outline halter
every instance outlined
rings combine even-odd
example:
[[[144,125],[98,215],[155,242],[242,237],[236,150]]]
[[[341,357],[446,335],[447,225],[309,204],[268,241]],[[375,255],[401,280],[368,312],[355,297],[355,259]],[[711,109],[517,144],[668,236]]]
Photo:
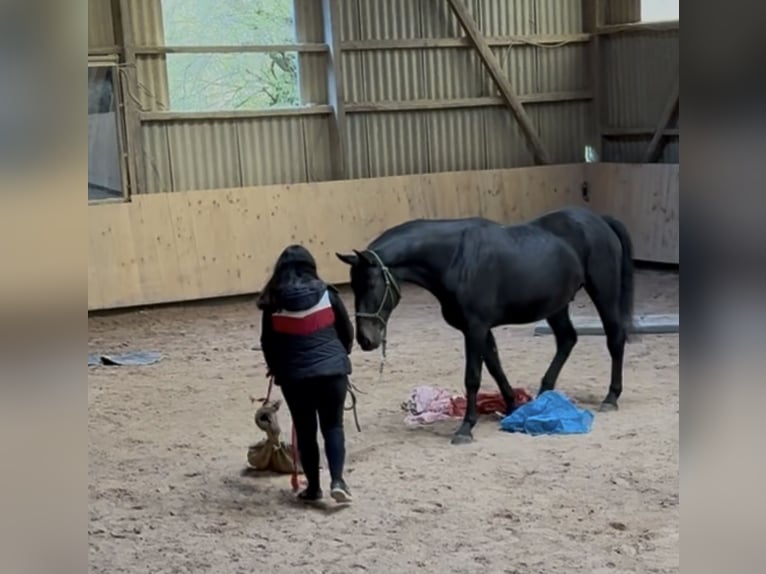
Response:
[[[380,267],[382,272],[385,284],[385,292],[377,311],[373,313],[356,313],[356,317],[372,319],[379,321],[383,325],[382,346],[382,353],[384,361],[386,356],[387,328],[387,321],[383,318],[382,313],[388,299],[391,297],[392,304],[395,305],[401,297],[401,290],[396,280],[388,267],[382,261],[376,252],[368,249],[364,252],[371,254]],[[383,366],[383,362],[381,362],[380,370],[382,374]]]

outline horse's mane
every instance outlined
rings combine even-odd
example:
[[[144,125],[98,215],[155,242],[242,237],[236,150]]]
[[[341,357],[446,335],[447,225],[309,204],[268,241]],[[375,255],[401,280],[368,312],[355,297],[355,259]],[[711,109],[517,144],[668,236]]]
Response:
[[[428,221],[428,220],[421,218],[418,219],[410,220],[394,226],[384,231],[369,243],[369,248],[373,249],[383,243],[392,238],[398,237],[402,234],[413,229],[421,226],[423,222]]]
[[[407,236],[408,233],[417,231],[426,226],[441,226],[447,224],[456,224],[473,222],[479,224],[493,223],[488,220],[478,217],[470,217],[472,218],[448,219],[433,219],[421,218],[409,220],[394,226],[384,231],[369,243],[368,248],[373,249],[379,248],[390,240],[395,239],[401,239]]]

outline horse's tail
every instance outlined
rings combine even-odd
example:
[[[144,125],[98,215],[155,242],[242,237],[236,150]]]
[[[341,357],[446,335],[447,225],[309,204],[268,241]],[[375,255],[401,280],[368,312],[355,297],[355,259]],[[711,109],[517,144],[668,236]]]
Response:
[[[631,238],[628,231],[622,222],[608,215],[604,215],[603,218],[612,230],[618,237],[622,245],[622,249],[619,304],[622,323],[628,337],[634,332],[634,320],[633,316],[634,298],[634,279],[633,246]]]

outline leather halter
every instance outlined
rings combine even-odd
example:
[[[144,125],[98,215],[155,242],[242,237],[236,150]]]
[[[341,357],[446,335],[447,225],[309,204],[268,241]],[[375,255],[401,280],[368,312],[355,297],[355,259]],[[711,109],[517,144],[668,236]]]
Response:
[[[375,251],[366,249],[365,253],[369,253],[375,259],[382,271],[385,284],[385,290],[384,295],[376,312],[372,313],[356,313],[357,317],[373,319],[380,321],[385,328],[387,321],[383,318],[382,313],[387,301],[391,297],[392,305],[396,305],[401,297],[401,290],[396,280],[388,267],[382,261]]]
[[[384,361],[386,356],[387,336],[387,320],[383,318],[382,313],[385,307],[387,300],[391,298],[392,307],[397,304],[401,297],[401,292],[400,287],[390,270],[382,261],[376,252],[368,249],[363,253],[369,253],[376,261],[381,269],[385,284],[385,292],[378,308],[374,313],[356,313],[356,318],[364,318],[377,320],[381,323],[383,328],[382,339],[382,355]],[[383,368],[383,362],[381,362],[380,369],[381,375]]]

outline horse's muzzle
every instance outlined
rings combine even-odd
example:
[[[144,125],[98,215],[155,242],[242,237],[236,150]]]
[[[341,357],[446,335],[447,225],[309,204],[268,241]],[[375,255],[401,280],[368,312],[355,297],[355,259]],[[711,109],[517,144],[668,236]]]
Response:
[[[359,345],[363,351],[371,351],[377,349],[382,344],[384,336],[384,326],[379,319],[365,317],[363,318],[357,317],[356,334],[356,338]]]
[[[380,345],[379,341],[377,342],[372,340],[364,334],[360,332],[357,337],[357,341],[360,347],[364,351],[371,351],[375,349]]]

